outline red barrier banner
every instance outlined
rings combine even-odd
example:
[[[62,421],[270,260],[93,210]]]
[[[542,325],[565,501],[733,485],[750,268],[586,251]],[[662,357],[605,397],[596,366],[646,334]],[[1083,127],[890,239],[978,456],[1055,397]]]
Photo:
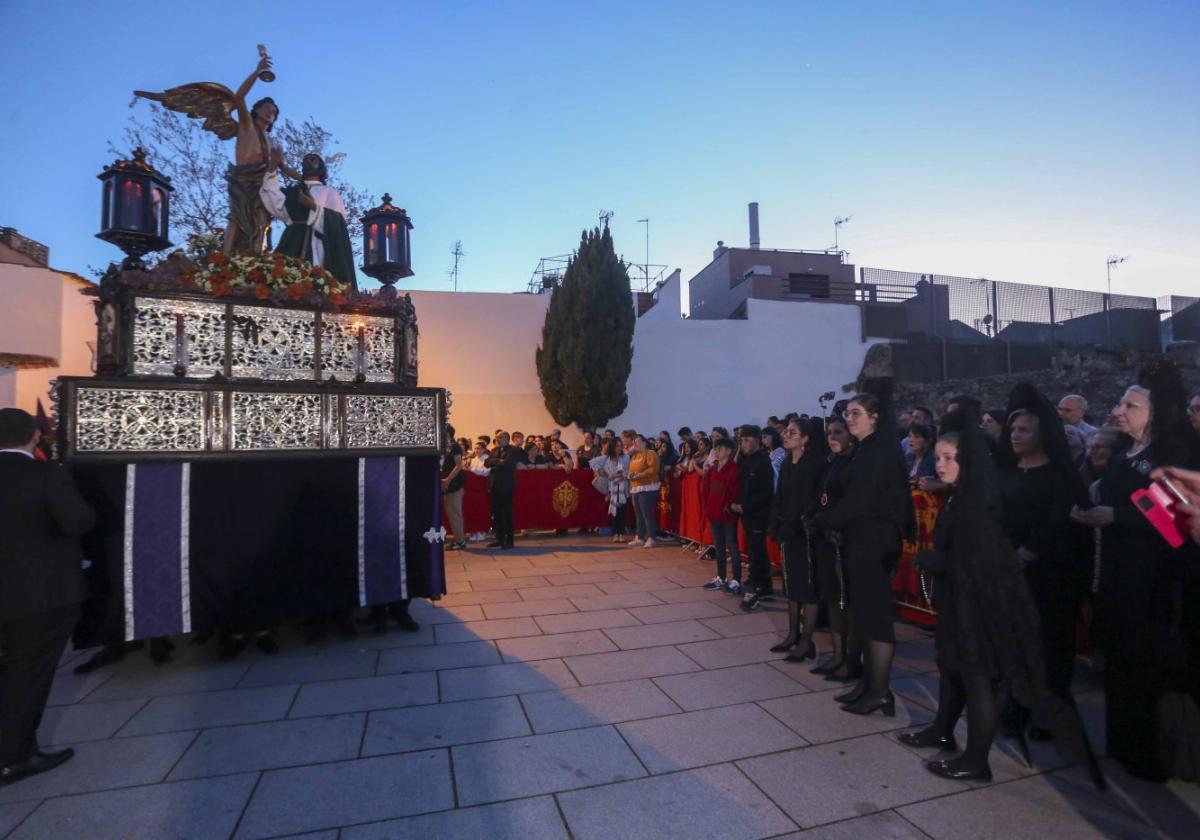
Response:
[[[594,473],[589,470],[520,470],[516,472],[516,490],[514,498],[514,528],[521,529],[595,528],[609,525],[606,499],[591,484]],[[485,478],[474,474],[468,474],[463,499],[464,528],[468,533],[485,532],[491,528],[491,506]]]
[[[930,626],[936,623],[936,615],[931,605],[926,599],[921,587],[920,575],[913,563],[916,553],[933,547],[933,533],[938,513],[945,502],[945,497],[920,490],[911,491],[917,526],[916,538],[912,541],[905,541],[893,583],[894,599],[898,606],[901,616],[916,623]]]

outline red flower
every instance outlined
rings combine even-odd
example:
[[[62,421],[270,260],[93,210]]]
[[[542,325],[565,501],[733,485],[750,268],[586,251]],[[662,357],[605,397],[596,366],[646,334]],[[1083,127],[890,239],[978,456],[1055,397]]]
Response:
[[[285,278],[287,273],[286,269],[281,262],[277,262],[270,270],[271,276],[276,279],[281,279]]]
[[[213,265],[220,265],[227,262],[227,258],[225,254],[221,252],[214,252],[208,255],[208,262]]]
[[[256,297],[261,300],[267,299],[271,292],[265,284],[260,283],[255,285],[254,292]]]

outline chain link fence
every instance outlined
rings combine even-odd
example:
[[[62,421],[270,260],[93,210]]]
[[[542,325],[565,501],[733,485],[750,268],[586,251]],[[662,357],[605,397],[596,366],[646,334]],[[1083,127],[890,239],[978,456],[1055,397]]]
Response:
[[[863,308],[865,335],[874,337],[906,340],[893,359],[911,359],[912,374],[920,381],[988,375],[1049,367],[1055,347],[1095,347],[1153,352],[1161,351],[1164,332],[1155,298],[994,281],[986,279],[915,273],[862,267],[855,296]],[[1200,307],[1193,307],[1187,326],[1200,335]]]

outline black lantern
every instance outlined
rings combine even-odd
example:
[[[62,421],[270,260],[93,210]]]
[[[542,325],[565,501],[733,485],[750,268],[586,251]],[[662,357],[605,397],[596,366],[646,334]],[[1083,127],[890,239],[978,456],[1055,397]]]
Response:
[[[132,160],[118,160],[106,167],[98,177],[103,183],[102,206],[102,225],[97,237],[116,245],[127,254],[122,269],[145,269],[141,257],[148,253],[169,247],[169,195],[173,190],[168,177],[155,170],[146,160],[147,154],[144,149],[138,148],[133,151]]]
[[[395,207],[389,194],[385,193],[380,206],[366,212],[361,219],[364,238],[364,272],[384,285],[378,294],[390,300],[397,295],[394,284],[400,279],[414,275],[411,266],[410,233],[413,226],[404,209]]]

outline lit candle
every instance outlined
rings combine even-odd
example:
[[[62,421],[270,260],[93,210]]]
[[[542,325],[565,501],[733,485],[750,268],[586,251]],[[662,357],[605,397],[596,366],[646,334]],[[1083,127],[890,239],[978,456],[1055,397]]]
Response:
[[[187,338],[185,330],[185,322],[183,313],[175,313],[175,348],[174,357],[175,365],[174,372],[176,376],[184,376],[186,373],[188,358]]]
[[[356,360],[356,377],[357,381],[364,381],[366,377],[367,364],[365,342],[365,325],[361,324],[356,324],[356,345],[357,349]]]

